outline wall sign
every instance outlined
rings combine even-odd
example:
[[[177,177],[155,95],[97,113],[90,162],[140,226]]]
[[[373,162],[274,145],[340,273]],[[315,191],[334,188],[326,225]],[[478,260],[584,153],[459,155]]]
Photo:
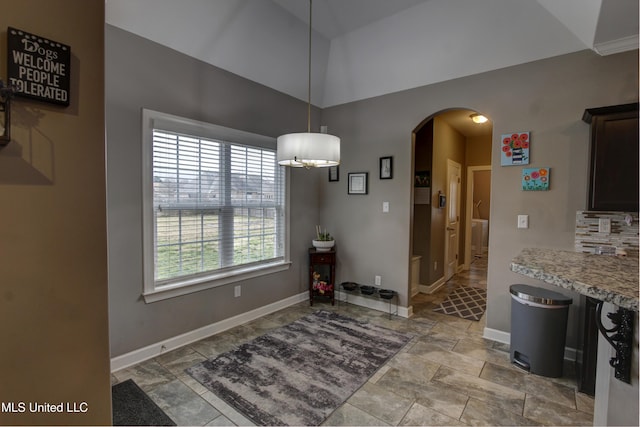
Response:
[[[70,47],[61,43],[57,42],[10,27],[7,30],[8,52],[7,66],[9,83],[14,86],[16,95],[65,106],[69,106],[70,72]]]

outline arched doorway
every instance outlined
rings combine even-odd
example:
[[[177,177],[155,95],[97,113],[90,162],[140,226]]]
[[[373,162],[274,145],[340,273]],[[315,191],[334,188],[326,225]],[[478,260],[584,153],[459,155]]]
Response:
[[[491,145],[493,126],[490,120],[482,124],[475,124],[470,117],[478,112],[465,108],[454,108],[441,111],[428,117],[415,128],[413,134],[413,156],[412,211],[410,237],[411,262],[409,295],[413,297],[418,293],[432,294],[446,283],[451,273],[456,274],[468,268],[477,253],[482,255],[474,245],[473,233],[476,229],[473,215],[475,206],[473,178],[477,170],[488,170],[490,175],[491,161]],[[487,214],[485,218],[474,218],[489,223],[490,196],[484,192],[480,204]],[[447,165],[460,164],[460,181],[457,186],[451,183],[451,168]],[[451,232],[451,223],[456,220],[458,228],[453,242]],[[452,209],[451,201],[459,203],[459,209]],[[452,194],[452,188],[456,189],[456,194]]]

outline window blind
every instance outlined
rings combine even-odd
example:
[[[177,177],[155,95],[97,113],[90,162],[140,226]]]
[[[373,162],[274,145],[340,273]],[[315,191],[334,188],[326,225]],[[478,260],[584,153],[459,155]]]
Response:
[[[154,272],[156,285],[170,284],[174,279],[209,274],[284,259],[284,171],[277,165],[275,150],[250,146],[159,129],[153,129],[153,209],[154,231]]]

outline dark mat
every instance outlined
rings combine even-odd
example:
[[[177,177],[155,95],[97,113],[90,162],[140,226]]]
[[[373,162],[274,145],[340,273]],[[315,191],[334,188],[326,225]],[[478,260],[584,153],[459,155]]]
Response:
[[[112,403],[113,425],[116,426],[176,426],[175,422],[169,417],[162,410],[133,380],[129,379],[121,383],[112,386]]]
[[[479,321],[484,313],[486,308],[486,289],[462,286],[456,289],[436,308],[433,311],[455,316],[470,320]]]

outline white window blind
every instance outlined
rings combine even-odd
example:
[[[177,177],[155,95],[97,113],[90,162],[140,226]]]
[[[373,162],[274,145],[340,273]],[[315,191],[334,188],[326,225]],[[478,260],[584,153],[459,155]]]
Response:
[[[275,149],[230,142],[227,134],[224,139],[213,138],[215,127],[199,135],[184,132],[185,126],[176,127],[181,131],[174,131],[166,120],[151,120],[152,167],[152,244],[144,247],[153,248],[153,284],[145,278],[145,292],[149,293],[216,279],[221,276],[226,278],[240,272],[285,262],[286,251],[285,238],[285,170],[277,165]]]

